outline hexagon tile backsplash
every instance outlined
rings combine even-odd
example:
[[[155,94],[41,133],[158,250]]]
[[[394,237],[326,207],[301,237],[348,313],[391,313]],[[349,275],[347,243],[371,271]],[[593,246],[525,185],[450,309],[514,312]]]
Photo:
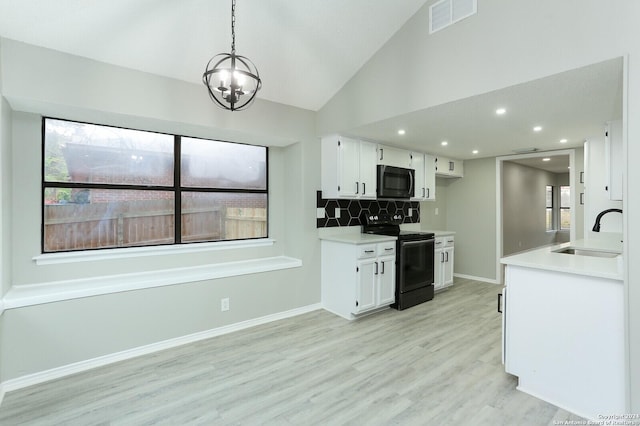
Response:
[[[348,226],[357,226],[361,225],[360,217],[364,213],[378,213],[401,214],[405,217],[403,223],[420,223],[420,203],[416,201],[388,200],[324,199],[321,191],[317,191],[317,228]],[[411,209],[411,215],[409,215],[409,209]]]

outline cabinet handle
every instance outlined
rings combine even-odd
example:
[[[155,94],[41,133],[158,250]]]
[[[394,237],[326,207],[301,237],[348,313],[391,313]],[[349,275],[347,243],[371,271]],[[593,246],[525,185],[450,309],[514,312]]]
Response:
[[[356,182],[356,194],[360,193],[359,192],[359,182]]]
[[[502,293],[500,293],[498,294],[497,311],[499,313],[503,313],[502,309],[501,308],[501,303]]]
[[[434,244],[438,245],[442,244],[442,241],[439,241]]]
[[[374,250],[365,250],[365,253],[374,253]]]
[[[380,263],[382,264],[382,269],[381,274],[384,274],[385,272],[385,266],[384,268],[385,263],[384,261]]]
[[[390,251],[394,249],[395,248],[388,247],[390,248],[385,248],[385,251]]]
[[[443,253],[445,254],[445,258],[446,258],[445,262],[448,262],[449,261],[448,256],[448,252]]]
[[[365,195],[366,193],[366,183],[363,182],[363,190],[362,195]]]
[[[440,255],[441,259],[440,262],[443,263],[444,263],[444,253],[441,252]]]
[[[375,275],[378,275],[378,262],[374,262],[375,264]]]
[[[449,164],[449,171],[454,171],[454,164],[456,164],[452,161],[450,161]]]
[[[422,188],[423,198],[427,197],[426,196],[426,192],[425,188]]]
[[[427,191],[426,196],[426,198],[430,198],[430,189],[428,188],[425,190]]]
[[[380,160],[383,160],[383,150],[384,149],[380,148]]]
[[[455,241],[453,240],[447,240],[448,243],[452,243]]]

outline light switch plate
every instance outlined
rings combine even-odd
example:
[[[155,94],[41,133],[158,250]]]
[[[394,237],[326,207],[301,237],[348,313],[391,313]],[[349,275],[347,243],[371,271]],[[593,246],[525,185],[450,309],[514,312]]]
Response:
[[[338,207],[336,208],[335,209],[335,218],[340,218],[341,212],[340,213],[340,208]]]
[[[413,215],[413,210],[412,208],[408,208],[408,213],[409,217],[412,217]]]
[[[325,216],[325,209],[323,208],[317,208],[316,214],[316,218],[319,219],[323,219]]]

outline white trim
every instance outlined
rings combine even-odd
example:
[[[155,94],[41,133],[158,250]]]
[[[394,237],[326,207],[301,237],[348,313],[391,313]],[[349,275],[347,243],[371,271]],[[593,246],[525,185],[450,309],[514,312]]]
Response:
[[[136,247],[105,249],[55,253],[48,253],[35,256],[31,259],[38,265],[43,265],[91,261],[112,260],[116,259],[149,256],[187,254],[206,251],[213,251],[243,248],[249,248],[271,246],[275,243],[275,239],[265,238],[263,239],[257,239],[224,241],[201,243],[167,245],[144,247]]]
[[[136,273],[121,274],[89,278],[12,286],[3,299],[5,309],[11,309],[41,304],[114,293],[188,283],[207,280],[301,267],[303,262],[299,259],[284,256],[271,257],[222,263],[201,266],[177,268]]]
[[[463,278],[461,279],[466,279],[483,282],[494,284],[500,284],[499,280],[482,277],[480,277],[469,275],[454,273],[454,277]]]
[[[85,371],[125,360],[192,343],[260,325],[311,312],[322,308],[318,303],[241,322],[221,327],[166,340],[135,348],[86,360],[8,380],[0,384],[0,393],[13,391]]]

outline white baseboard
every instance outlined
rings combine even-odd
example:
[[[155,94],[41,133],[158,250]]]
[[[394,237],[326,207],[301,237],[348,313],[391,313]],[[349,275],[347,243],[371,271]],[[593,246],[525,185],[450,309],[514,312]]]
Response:
[[[472,275],[459,274],[455,273],[454,276],[459,278],[466,279],[494,284],[501,284],[495,279],[491,279],[483,277],[471,276]]]
[[[241,322],[217,328],[175,338],[91,359],[12,379],[0,383],[0,404],[5,393],[85,371],[117,362],[199,341],[287,318],[311,312],[322,308],[322,304],[318,303]]]

